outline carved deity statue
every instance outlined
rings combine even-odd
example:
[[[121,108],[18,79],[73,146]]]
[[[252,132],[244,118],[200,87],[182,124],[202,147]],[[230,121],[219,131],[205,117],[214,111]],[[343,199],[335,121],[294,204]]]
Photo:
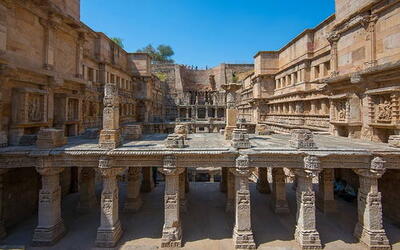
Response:
[[[387,100],[384,101],[384,102],[377,105],[377,116],[378,120],[389,121],[392,119],[392,113],[391,109],[392,107],[389,101]]]

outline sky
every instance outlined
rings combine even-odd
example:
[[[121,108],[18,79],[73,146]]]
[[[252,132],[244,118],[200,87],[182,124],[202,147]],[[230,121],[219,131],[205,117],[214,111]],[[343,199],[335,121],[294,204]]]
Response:
[[[122,38],[125,50],[131,53],[150,44],[156,47],[160,44],[170,45],[175,51],[173,58],[177,63],[181,64],[197,66],[201,68],[216,66],[221,63],[253,63],[253,57],[258,51],[267,50],[278,50],[307,28],[313,28],[334,13],[334,0],[175,0],[81,0],[81,20],[94,30],[103,32],[109,36]]]

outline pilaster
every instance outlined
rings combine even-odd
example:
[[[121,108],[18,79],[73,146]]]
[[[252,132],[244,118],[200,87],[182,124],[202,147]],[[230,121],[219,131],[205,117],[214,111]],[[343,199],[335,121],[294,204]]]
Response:
[[[306,156],[304,159],[304,168],[300,169],[295,169],[294,171],[297,178],[298,184],[296,191],[297,208],[297,212],[296,217],[297,223],[295,233],[295,239],[300,245],[304,249],[321,249],[322,247],[318,231],[316,230],[315,197],[315,193],[312,186],[312,179],[318,175],[321,170],[320,167],[320,160],[315,156]]]
[[[62,238],[66,231],[65,225],[61,216],[61,191],[59,175],[64,169],[62,168],[57,168],[50,166],[50,163],[43,160],[39,160],[40,166],[36,167],[37,172],[42,176],[42,187],[39,192],[38,213],[38,224],[34,231],[32,243],[35,246],[47,246],[55,244],[58,240]]]
[[[353,170],[359,175],[360,186],[358,192],[358,222],[355,228],[354,236],[362,242],[366,244],[369,249],[391,249],[391,247],[383,225],[381,194],[378,190],[378,179],[382,177],[386,170],[384,166],[385,161],[380,157],[376,157],[371,161],[371,165],[370,169],[357,169]]]
[[[165,180],[164,211],[164,223],[161,242],[161,248],[176,247],[181,247],[182,234],[180,216],[180,196],[179,179],[179,175],[185,170],[182,168],[177,168],[176,163],[176,158],[173,156],[166,156],[164,159],[163,167],[158,170],[165,175]]]
[[[123,232],[121,226],[119,218],[119,210],[118,212],[119,204],[119,193],[117,180],[116,176],[121,173],[125,169],[121,168],[113,168],[114,162],[113,164],[112,160],[104,157],[99,160],[99,166],[98,170],[101,175],[103,179],[103,188],[101,196],[101,216],[100,225],[97,231],[96,243],[95,243],[97,247],[114,247],[118,241],[121,237]]]

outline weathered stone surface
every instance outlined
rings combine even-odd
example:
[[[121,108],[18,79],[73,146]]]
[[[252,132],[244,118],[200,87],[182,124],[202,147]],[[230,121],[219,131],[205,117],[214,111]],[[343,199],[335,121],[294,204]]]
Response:
[[[36,142],[37,147],[41,149],[49,149],[62,146],[66,144],[67,144],[67,139],[64,135],[64,131],[59,129],[55,129],[49,128],[51,129],[41,129],[38,134],[38,136]]]
[[[290,146],[299,149],[312,149],[316,148],[316,145],[314,141],[312,132],[308,130],[302,129],[298,129],[291,131],[291,139],[289,142]]]
[[[127,178],[127,189],[124,207],[124,211],[127,212],[137,212],[141,207],[143,203],[140,192],[142,181],[142,169],[140,168],[130,168],[128,169]]]
[[[231,143],[232,147],[236,148],[237,149],[246,149],[251,148],[250,139],[249,141],[249,136],[246,129],[234,129],[232,133],[232,138]]]
[[[123,129],[123,135],[124,139],[129,140],[137,140],[141,138],[142,136],[142,129],[140,125],[125,125]]]
[[[185,140],[183,135],[173,134],[170,135],[169,134],[166,140],[166,147],[169,148],[184,148],[185,146]]]

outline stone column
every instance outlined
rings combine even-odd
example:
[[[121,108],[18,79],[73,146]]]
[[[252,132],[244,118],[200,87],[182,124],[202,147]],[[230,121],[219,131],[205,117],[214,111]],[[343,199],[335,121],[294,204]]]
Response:
[[[0,169],[0,239],[4,238],[7,235],[4,221],[3,214],[3,205],[4,199],[2,198],[6,195],[3,194],[3,179],[6,172],[7,174],[8,170],[9,169]]]
[[[84,57],[83,54],[85,39],[85,34],[82,32],[80,32],[78,38],[76,42],[76,55],[75,59],[76,63],[75,62],[76,68],[76,77],[79,78],[83,79],[84,77],[84,73],[82,69],[83,57]]]
[[[250,195],[248,179],[253,171],[249,166],[249,160],[247,155],[240,155],[236,160],[236,167],[229,170],[234,174],[235,182],[235,224],[233,232],[233,238],[234,244],[236,249],[255,249],[256,247],[252,231],[251,220],[251,210]]]
[[[121,237],[123,232],[121,226],[119,218],[119,213],[118,209],[119,205],[119,195],[118,188],[117,175],[121,173],[125,169],[121,168],[113,168],[113,164],[112,160],[105,158],[99,159],[99,167],[98,169],[103,179],[103,188],[101,196],[101,216],[100,225],[97,231],[96,243],[95,243],[97,247],[108,247],[110,248],[115,246]]]
[[[340,34],[337,32],[332,32],[327,38],[329,42],[331,45],[331,61],[330,59],[332,75],[337,75],[338,73],[338,42],[340,38]]]
[[[153,177],[153,172],[151,167],[143,167],[142,170],[142,175],[143,179],[142,180],[141,191],[144,192],[150,192],[154,189],[155,185]]]
[[[61,168],[51,167],[49,163],[41,160],[40,167],[36,167],[37,172],[42,176],[42,187],[39,192],[38,215],[38,224],[34,231],[32,243],[35,246],[46,246],[55,244],[65,234],[66,230],[63,220],[61,217],[61,191],[59,174],[65,169]]]
[[[180,196],[179,179],[179,175],[185,170],[182,168],[177,168],[176,163],[176,158],[173,156],[165,156],[163,167],[158,170],[165,175],[165,180],[164,211],[164,223],[161,242],[161,247],[164,248],[181,247],[182,233],[181,229],[180,212]]]
[[[273,181],[272,186],[272,208],[275,213],[279,214],[290,213],[288,203],[286,197],[286,186],[285,179],[286,177],[283,168],[272,168],[272,177]]]
[[[332,213],[336,212],[336,203],[334,199],[334,169],[324,169],[319,176],[319,189],[317,195],[317,201],[316,205],[322,212],[327,213]]]
[[[185,169],[179,176],[179,187],[180,207],[182,212],[187,212],[186,195],[186,182],[185,173],[186,175]]]
[[[206,111],[206,119],[210,118],[209,117],[209,107],[207,106],[205,107]]]
[[[258,168],[258,175],[257,190],[261,193],[263,193],[267,194],[271,193],[271,191],[268,180],[268,168]]]
[[[188,170],[189,169],[185,168],[185,173],[184,171],[185,179],[185,192],[187,193],[189,192],[190,184],[188,176]]]
[[[358,192],[358,222],[355,228],[354,235],[359,240],[364,243],[371,249],[391,249],[383,224],[382,206],[381,199],[381,194],[378,190],[378,179],[384,174],[385,170],[383,158],[376,157],[372,160],[370,169],[355,169],[354,171],[359,175],[360,185]]]
[[[99,144],[100,148],[107,149],[114,149],[118,147],[121,143],[119,123],[119,102],[120,102],[118,94],[118,89],[115,83],[106,83],[104,87],[105,91],[104,92],[104,98],[103,103],[104,101],[103,118],[103,128],[100,133]]]
[[[237,121],[238,111],[235,106],[236,104],[235,96],[235,92],[241,88],[241,84],[232,83],[230,84],[225,84],[221,86],[226,92],[226,101],[227,105],[226,112],[226,123],[225,132],[224,136],[226,140],[230,140],[232,139],[232,135],[233,129],[237,128]]]
[[[224,167],[222,168],[221,169],[221,178],[220,187],[220,191],[225,193],[226,191],[227,193],[227,185],[228,169]]]
[[[296,217],[297,223],[295,233],[295,238],[302,248],[314,249],[318,249],[322,248],[318,231],[316,229],[315,200],[315,193],[312,186],[312,179],[318,175],[321,170],[320,167],[320,163],[319,159],[315,156],[306,156],[304,159],[304,168],[294,170],[297,178],[298,184],[296,191],[297,209],[297,213]]]
[[[235,190],[235,181],[233,173],[228,169],[227,178],[227,195],[226,208],[226,212],[230,213],[234,211]]]
[[[93,168],[82,168],[80,173],[79,186],[79,201],[77,209],[80,212],[89,212],[96,208],[98,204],[97,205],[97,200],[95,190],[95,169]]]
[[[47,70],[53,70],[54,68],[55,44],[55,33],[58,27],[58,25],[56,21],[54,21],[54,18],[50,17],[48,19],[40,18],[39,23],[43,26],[44,30],[44,57],[43,68]]]
[[[142,181],[142,168],[134,167],[132,167],[128,169],[127,178],[126,199],[125,198],[124,211],[127,212],[135,212],[139,210],[143,204],[140,192]]]
[[[186,119],[189,119],[189,109],[187,106],[186,111]]]

